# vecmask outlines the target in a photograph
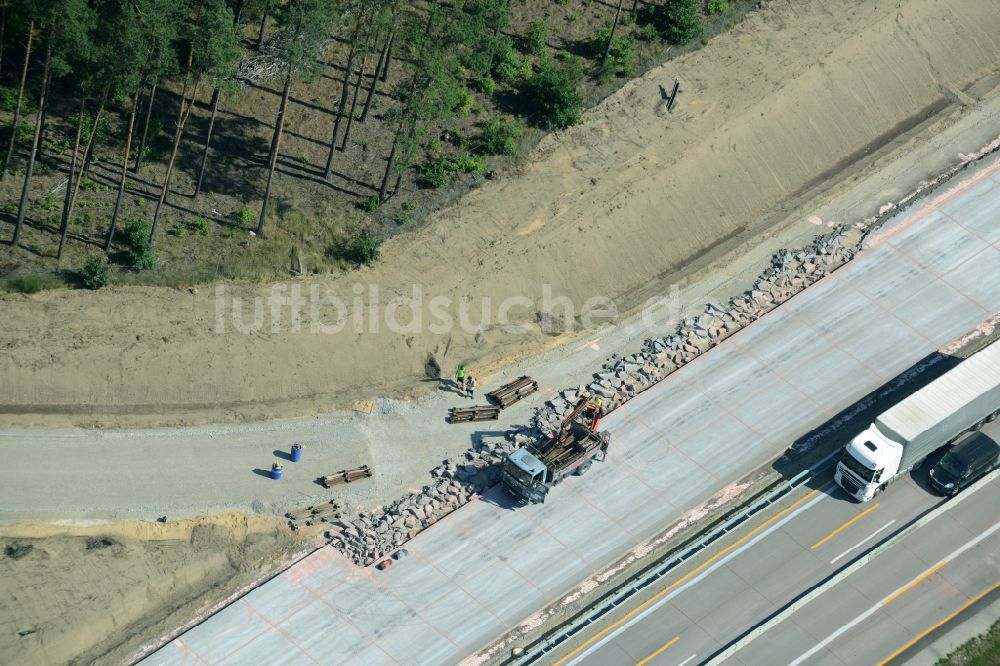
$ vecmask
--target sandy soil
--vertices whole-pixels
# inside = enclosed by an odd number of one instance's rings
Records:
[[[93,293],[65,292],[3,297],[4,323],[0,332],[0,408],[18,425],[39,421],[39,412],[76,412],[78,422],[113,424],[124,413],[153,422],[231,419],[300,413],[377,394],[419,392],[431,353],[447,375],[459,362],[488,362],[524,353],[552,340],[537,324],[560,310],[542,302],[544,284],[554,296],[569,296],[577,313],[586,300],[603,295],[623,314],[773,222],[777,213],[811,187],[828,182],[850,164],[948,104],[949,91],[960,91],[997,68],[1000,52],[1000,7],[977,0],[826,1],[770,2],[732,32],[630,84],[586,115],[584,124],[543,140],[525,174],[480,188],[418,230],[387,243],[381,264],[349,275],[297,282],[307,299],[313,287],[346,303],[347,310],[303,308],[298,332],[294,331],[287,306],[276,323],[263,303],[260,329],[246,335],[234,329],[232,295],[244,299],[246,324],[254,322],[248,303],[272,293],[271,288],[228,284],[222,300],[211,287],[197,292],[132,287]],[[490,298],[494,320],[504,298],[527,297],[509,312],[509,321],[528,328],[512,334],[492,321],[475,330],[443,326],[427,304],[434,296],[448,297],[455,320],[461,298],[472,299],[471,320],[477,323],[481,299]],[[424,320],[418,330],[401,334],[387,329],[382,313],[389,298],[413,295],[413,284],[422,287]],[[658,89],[678,76],[684,81],[679,108],[667,114]],[[311,332],[314,321],[333,325],[339,319],[344,328],[337,334]],[[379,290],[378,331],[369,316],[374,288]],[[216,321],[220,303],[224,305],[222,327]],[[404,306],[397,320],[408,322]]]
[[[73,527],[56,523],[23,523],[0,528],[0,664],[120,663],[146,642],[182,624],[229,591],[270,570],[295,543],[283,522],[274,518],[236,514],[223,515],[168,523],[134,522]]]

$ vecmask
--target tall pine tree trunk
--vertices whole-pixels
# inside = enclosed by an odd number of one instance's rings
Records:
[[[326,179],[330,178],[332,171],[332,164],[337,141],[337,137],[349,94],[350,85],[349,80],[353,65],[355,54],[355,45],[360,28],[360,24],[356,30],[349,53],[342,82],[340,99],[337,112],[334,123],[324,175]]]
[[[389,181],[393,169],[395,165],[395,158],[402,130],[402,122],[397,128],[389,155],[387,159],[387,164],[381,184],[379,194],[379,204],[383,203],[386,199],[386,195]]]
[[[367,54],[364,54],[358,72],[358,77],[355,85],[351,107],[347,119],[343,141],[341,148],[342,151],[346,151],[353,121],[355,116],[358,99],[362,80],[367,60]]]
[[[40,161],[43,157],[46,123],[51,96],[50,92],[52,76],[51,69],[48,76],[45,81],[43,94],[45,98],[45,105],[40,110],[41,115],[40,122],[41,128],[40,133],[40,137],[37,148],[36,159]]]
[[[196,187],[193,197],[196,198],[199,196],[202,186],[208,158],[213,131],[221,96],[221,92],[219,88],[215,88],[212,99],[210,120],[207,131],[204,150],[198,176]]]
[[[148,97],[144,122],[140,140],[133,169],[134,173],[139,174],[144,156],[151,117],[151,113],[153,106],[158,82],[154,80]]]
[[[110,81],[106,87],[95,115],[89,138],[83,160],[82,176],[89,177],[89,173],[92,163],[100,122],[106,109],[107,96],[110,91]]]
[[[266,221],[266,217],[269,204],[271,188],[280,150],[280,146],[288,101],[290,94],[290,87],[292,71],[290,67],[285,80],[281,102],[272,139],[268,176],[259,220],[256,233],[263,238]]]
[[[131,148],[134,132],[136,115],[140,100],[141,91],[143,87],[140,83],[136,88],[129,119],[126,143],[122,164],[119,183],[109,229],[104,246],[105,253],[110,250],[114,237],[118,215],[120,211],[121,202],[126,182]]]
[[[371,104],[377,88],[377,84],[379,80],[379,75],[385,61],[393,35],[391,32],[384,46],[380,53],[380,56],[373,73],[371,85],[368,91],[361,115],[359,121],[363,123],[367,120]]]
[[[28,72],[31,49],[34,33],[34,22],[30,21],[27,44],[25,51],[25,56],[17,99],[15,109],[8,148],[2,170],[0,170],[0,181],[4,178],[7,172],[15,143],[26,82]]]
[[[611,30],[602,58],[602,62],[606,61],[609,55],[613,42],[616,30],[618,26],[624,0],[619,0],[619,1]]]
[[[21,229],[26,216],[31,182],[36,153],[40,139],[41,131],[42,109],[45,105],[47,88],[43,86],[41,97],[39,101],[39,111],[36,119],[32,145],[29,153],[22,190],[12,245],[18,245]],[[43,81],[47,80],[50,72],[52,45],[52,39],[55,29],[55,22],[53,21],[48,37],[43,70]]]
[[[394,42],[395,32],[390,34],[387,48],[386,55],[382,70],[380,74],[380,80],[386,83],[389,72],[389,69],[392,57],[392,50]],[[375,73],[379,75],[379,72]]]
[[[264,45],[266,24],[268,17],[267,10],[263,14],[260,25],[258,37],[257,42],[255,46],[255,51],[260,52]]]
[[[0,71],[2,71],[2,63],[3,59],[4,43],[6,24],[6,12],[9,2],[4,2],[0,7]]]
[[[179,148],[183,132],[184,125],[197,94],[197,82],[195,85],[189,103],[186,104],[186,96],[189,85],[193,60],[193,45],[189,50],[185,76],[183,85],[178,119],[171,151],[158,200],[154,212],[150,236],[150,246],[154,243],[158,221],[163,205],[166,201],[173,167]]]
[[[234,10],[234,16],[233,27],[238,30],[239,28],[244,8],[245,2],[244,0],[238,0],[238,1]]]
[[[83,121],[85,110],[85,99],[80,99],[80,108],[70,170],[64,200],[60,229],[60,241],[57,256],[57,260],[61,259],[66,239],[69,224],[70,204],[74,187],[74,179],[76,170],[79,147],[82,133]]]
[[[92,127],[85,151],[84,156],[90,154],[96,137],[96,128],[101,118],[106,101],[110,88],[110,83],[107,83],[102,93],[102,97],[95,115],[93,127]],[[73,187],[73,192],[70,200],[69,209],[69,215],[72,216],[82,180],[86,174],[81,167],[81,171]]]

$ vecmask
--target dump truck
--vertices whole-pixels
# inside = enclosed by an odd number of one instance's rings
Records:
[[[601,461],[605,460],[610,442],[610,433],[597,431],[602,413],[601,401],[584,395],[560,425],[559,431],[539,444],[531,443],[512,452],[505,460],[501,478],[503,485],[522,504],[543,502],[551,488],[570,475],[582,475],[590,468],[595,460]]]
[[[953,442],[966,432],[975,431],[1000,416],[1000,342],[994,342],[881,414],[868,428],[853,438],[844,448],[835,473],[835,481],[852,497],[862,502],[868,501],[883,491],[892,481],[920,465],[930,454]]]

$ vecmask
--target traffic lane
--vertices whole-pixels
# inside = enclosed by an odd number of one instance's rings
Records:
[[[644,616],[631,618],[629,627],[586,656],[583,663],[604,664],[634,663],[655,651],[672,632],[682,637],[670,650],[685,648],[691,653],[710,654],[760,619],[793,599],[801,590],[810,587],[849,562],[867,546],[888,535],[891,527],[904,524],[942,499],[924,492],[916,480],[907,476],[889,488],[877,502],[861,505],[849,500],[838,488],[828,485],[821,490],[803,491],[785,508],[778,507],[748,528],[752,531],[770,519],[773,523],[741,544],[737,534],[733,541],[720,543],[713,553],[705,554],[709,559],[729,548],[733,548],[713,562],[699,561],[678,572],[672,582],[661,590],[666,598],[656,610],[643,609]],[[682,580],[693,573],[694,580]]]
[[[906,536],[901,541],[738,652],[726,663],[739,664],[781,663],[830,664],[857,663],[878,664],[1000,580],[1000,513],[1000,480],[1000,475],[964,497],[960,504],[936,516],[932,521]]]

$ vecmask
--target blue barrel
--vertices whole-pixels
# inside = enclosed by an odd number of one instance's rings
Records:
[[[299,462],[302,457],[302,451],[303,447],[299,444],[294,444],[291,448],[291,462]]]
[[[278,463],[273,463],[271,471],[271,478],[274,480],[278,480],[282,478],[283,470],[283,466]]]

